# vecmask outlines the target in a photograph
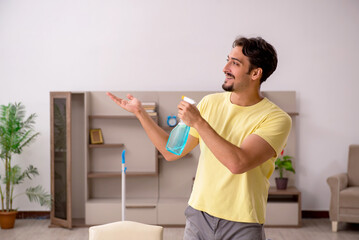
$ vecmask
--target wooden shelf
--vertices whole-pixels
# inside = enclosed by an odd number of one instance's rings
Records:
[[[121,119],[119,118],[124,119],[134,119],[137,117],[134,115],[89,115],[89,119]]]
[[[89,119],[137,119],[135,115],[88,115]],[[157,115],[153,116],[150,117],[154,118],[156,118],[159,116]]]
[[[89,144],[89,148],[120,148],[124,147],[124,144]]]
[[[269,195],[300,195],[300,191],[295,187],[288,187],[288,188],[284,190],[279,190],[275,188],[277,187],[270,187],[269,190]]]
[[[122,176],[122,172],[89,172],[87,176],[89,178],[119,178]],[[155,172],[135,172],[127,171],[126,174],[126,176],[157,176],[157,173]]]

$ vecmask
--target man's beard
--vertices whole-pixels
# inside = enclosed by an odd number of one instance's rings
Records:
[[[230,92],[233,92],[234,86],[233,85],[235,84],[232,84],[228,86],[226,86],[225,82],[222,86],[223,90]]]
[[[232,85],[226,86],[226,82],[222,84],[222,87],[225,91],[232,92],[234,91],[234,83],[230,84]],[[233,82],[235,78],[233,74],[227,72],[226,74],[225,72],[226,77],[229,77],[233,79]]]

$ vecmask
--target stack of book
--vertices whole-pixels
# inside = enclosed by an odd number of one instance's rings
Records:
[[[156,102],[143,102],[142,105],[143,107],[150,116],[157,116],[156,106]]]

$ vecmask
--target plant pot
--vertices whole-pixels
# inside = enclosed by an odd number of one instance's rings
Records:
[[[287,189],[288,179],[289,178],[275,178],[276,186],[277,189],[279,190],[283,190]]]
[[[2,229],[10,229],[14,227],[15,219],[16,219],[17,211],[11,211],[7,212],[3,211],[0,211],[0,225]]]

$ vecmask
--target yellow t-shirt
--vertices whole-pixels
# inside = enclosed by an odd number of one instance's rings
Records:
[[[259,166],[252,169],[242,174],[233,174],[213,155],[194,128],[191,128],[190,134],[199,139],[201,152],[193,188],[189,201],[189,205],[198,210],[206,212],[213,216],[231,221],[257,223],[263,224],[265,220],[265,215],[269,184],[269,178],[274,170],[274,166],[275,156]],[[202,116],[218,134],[228,141],[239,147],[245,138],[251,134],[255,134],[261,137],[271,145],[278,155],[284,147],[291,128],[291,120],[290,116],[269,100],[265,98],[255,105],[244,107],[230,103],[230,92],[223,92],[209,95],[203,98],[197,106]]]

